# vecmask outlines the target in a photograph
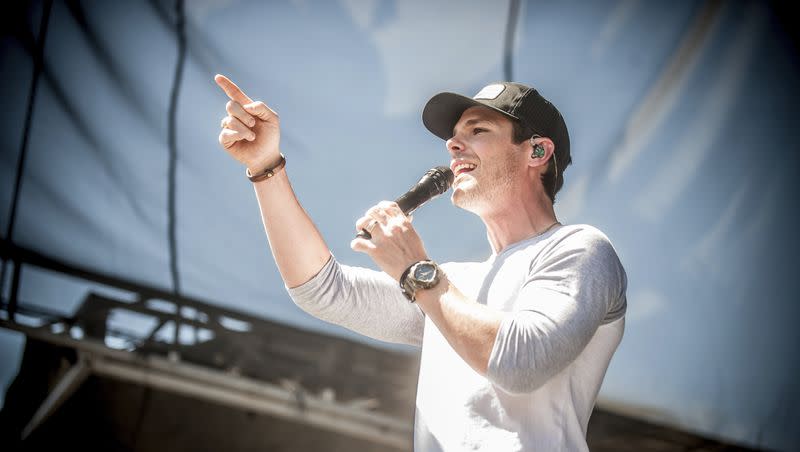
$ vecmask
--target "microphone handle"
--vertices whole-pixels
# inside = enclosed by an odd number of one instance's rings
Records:
[[[416,186],[411,190],[398,198],[395,201],[401,209],[405,215],[409,215],[420,206],[425,203],[424,197],[420,197],[420,187]],[[356,237],[368,240],[372,238],[370,232],[363,228],[356,234]]]
[[[372,236],[371,235],[366,229],[362,228],[356,235],[357,238],[363,238],[361,239],[371,240]]]
[[[357,238],[361,238],[363,239],[370,240],[373,238],[372,237],[369,231],[368,231],[364,228],[362,228],[356,235]],[[403,210],[404,214],[408,215],[411,212],[406,212],[403,208],[401,203],[400,205],[400,201],[403,197],[399,198],[395,202],[401,206],[401,210]],[[374,220],[371,224],[371,225],[375,225],[376,223]],[[410,210],[413,211],[413,209]]]
[[[405,215],[409,215],[415,210],[430,200],[445,192],[449,188],[453,181],[453,174],[449,167],[439,166],[430,170],[422,177],[418,183],[394,201],[398,204],[398,205]],[[372,237],[368,230],[362,228],[356,235],[356,237],[370,240]],[[369,226],[373,226],[377,222],[372,222]]]

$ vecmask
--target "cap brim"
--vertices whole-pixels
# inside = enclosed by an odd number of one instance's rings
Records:
[[[444,92],[433,96],[424,107],[422,117],[423,123],[427,129],[435,135],[444,140],[450,139],[453,135],[453,129],[456,124],[465,110],[474,106],[485,106],[485,105],[471,98],[461,95],[448,92]]]
[[[480,106],[494,110],[512,119],[519,119],[514,116],[493,106],[465,96],[454,93],[444,92],[433,96],[428,102],[424,108],[422,116],[423,123],[427,129],[435,135],[444,140],[450,139],[453,135],[453,130],[464,111],[471,107]]]

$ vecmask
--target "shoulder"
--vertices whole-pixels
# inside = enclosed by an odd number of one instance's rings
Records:
[[[626,304],[627,276],[623,265],[615,249],[607,235],[596,227],[584,224],[562,226],[554,235],[548,259],[542,265],[547,271],[560,275],[578,287],[589,288],[584,292],[598,296],[602,294],[607,303],[607,311],[614,314],[610,318],[614,318],[625,311]]]
[[[623,265],[613,245],[607,235],[597,228],[589,225],[581,224],[564,226],[563,247],[574,255],[573,262],[577,277],[585,286],[592,288],[589,292],[597,296],[601,293],[606,301],[607,311],[602,323],[607,323],[617,319],[625,314],[627,306],[627,276]]]
[[[622,264],[616,250],[607,235],[599,229],[593,226],[585,224],[575,224],[573,225],[565,225],[555,230],[551,236],[547,238],[541,255],[543,264],[547,262],[569,262],[586,265],[593,267],[604,267],[608,269],[616,268],[622,271]]]
[[[610,244],[610,241],[606,234],[594,226],[586,224],[567,224],[557,229],[553,235],[553,238],[560,240],[566,240],[574,242],[597,243],[605,242]]]
[[[549,245],[554,248],[565,249],[563,248],[603,253],[610,253],[616,255],[616,251],[607,235],[599,229],[593,226],[585,224],[577,224],[573,225],[565,225],[555,231],[549,239]]]

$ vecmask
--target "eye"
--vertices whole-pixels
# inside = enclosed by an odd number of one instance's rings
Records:
[[[473,129],[473,134],[476,135],[483,132],[486,132],[487,130],[483,128],[477,127]]]

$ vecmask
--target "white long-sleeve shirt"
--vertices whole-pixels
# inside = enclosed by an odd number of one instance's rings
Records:
[[[380,340],[422,346],[422,352],[416,404],[415,450],[420,452],[457,451],[586,451],[586,427],[606,371],[623,334],[627,284],[625,272],[610,241],[602,232],[588,225],[561,226],[542,235],[515,244],[479,263],[446,263],[441,266],[451,282],[468,297],[497,310],[510,313],[502,322],[490,357],[487,376],[478,374],[454,351],[430,319],[403,296],[396,281],[384,273],[338,264],[333,257],[313,279],[288,291],[297,304],[312,315]]]

